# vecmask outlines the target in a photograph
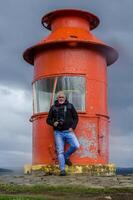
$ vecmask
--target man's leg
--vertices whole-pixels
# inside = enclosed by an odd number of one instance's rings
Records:
[[[64,150],[64,144],[63,133],[59,131],[55,131],[54,133],[56,146],[57,153],[58,157],[59,165],[61,171],[65,170],[65,165]]]
[[[80,145],[77,138],[73,132],[67,132],[69,133],[65,133],[65,137],[66,141],[70,146],[68,150],[66,151],[64,155],[65,155],[65,158],[66,160],[69,159],[69,158],[71,155],[73,153],[78,149]]]

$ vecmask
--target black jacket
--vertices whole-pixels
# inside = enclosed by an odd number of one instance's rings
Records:
[[[67,100],[63,103],[65,104],[59,104],[57,99],[54,104],[50,109],[49,113],[48,114],[47,120],[46,120],[49,125],[53,126],[54,130],[61,130],[59,131],[68,130],[70,128],[71,128],[75,129],[77,125],[78,121],[78,116],[76,111],[73,105],[74,104],[69,103]],[[54,122],[55,122],[58,121],[59,123],[57,127],[54,127]]]

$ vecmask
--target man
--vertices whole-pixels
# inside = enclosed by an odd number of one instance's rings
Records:
[[[57,94],[57,99],[54,104],[50,109],[47,120],[47,123],[52,126],[53,126],[54,130],[55,141],[58,157],[59,164],[60,170],[60,175],[62,176],[66,176],[65,165],[66,164],[69,166],[73,165],[72,164],[69,158],[70,158],[71,154],[75,152],[79,147],[79,143],[74,133],[74,129],[76,128],[78,121],[78,116],[76,111],[73,105],[69,103],[63,91],[59,91]],[[67,143],[70,145],[69,149],[65,152],[64,153],[64,149],[65,143]]]

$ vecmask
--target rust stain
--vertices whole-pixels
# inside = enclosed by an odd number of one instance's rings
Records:
[[[107,130],[106,126],[102,126],[100,129],[100,139],[99,137],[100,143],[100,152],[103,156],[104,155],[106,154],[107,146]]]

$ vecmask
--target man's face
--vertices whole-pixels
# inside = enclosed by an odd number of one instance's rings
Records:
[[[58,100],[59,104],[63,104],[64,103],[66,99],[65,95],[61,94],[58,96]]]

